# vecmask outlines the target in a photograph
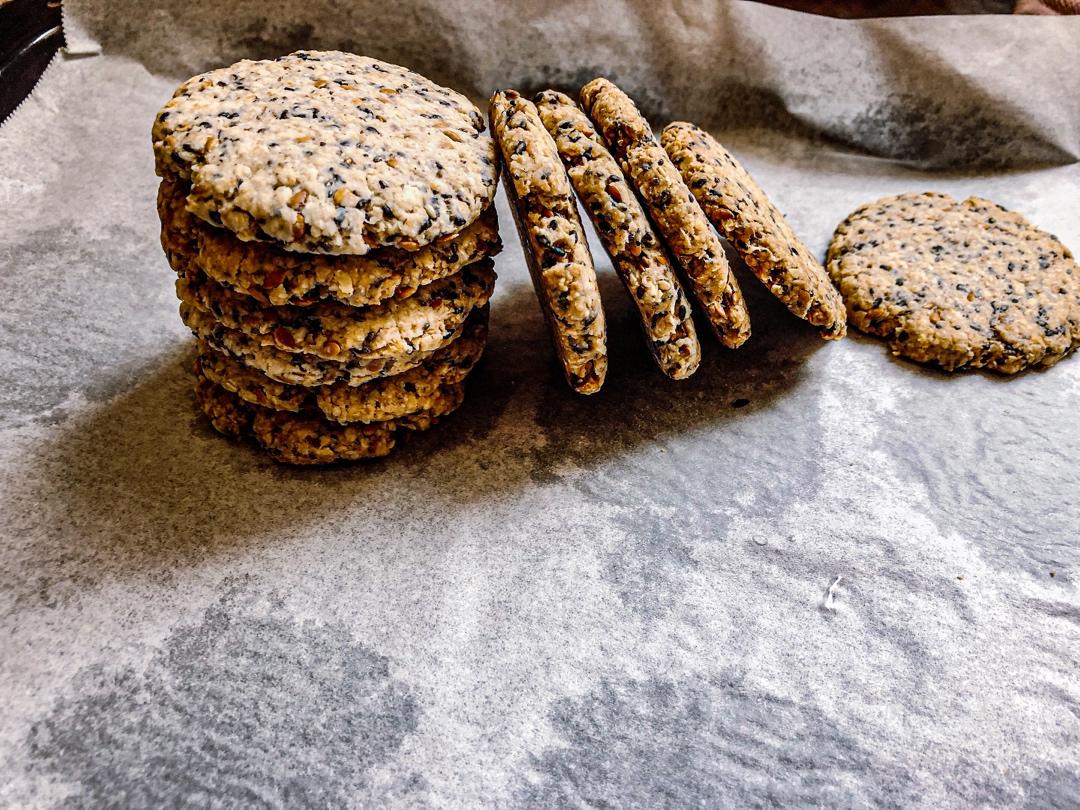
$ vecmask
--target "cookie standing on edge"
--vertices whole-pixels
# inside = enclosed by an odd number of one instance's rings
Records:
[[[676,274],[643,210],[618,165],[606,148],[587,117],[570,98],[560,92],[544,91],[534,98],[541,119],[554,140],[572,183],[611,258],[621,280],[637,306],[651,354],[662,371],[673,379],[685,379],[695,372],[700,362],[700,348],[688,301]]]
[[[490,100],[491,129],[503,158],[506,187],[533,282],[569,385],[580,394],[593,394],[602,387],[607,371],[606,326],[595,271],[571,186],[554,142],[542,124],[535,106],[514,90],[497,91]]]
[[[628,96],[607,79],[597,78],[583,87],[580,94],[583,107],[595,124],[637,190],[652,220],[689,278],[692,292],[703,308],[717,336],[726,347],[737,348],[750,337],[750,319],[741,291],[728,263],[721,243],[702,210],[662,148],[656,141],[648,123]]]
[[[684,122],[672,122],[661,132],[661,143],[712,224],[729,240],[752,271],[792,313],[820,328],[822,338],[841,339],[846,333],[846,314],[843,302],[823,267],[793,231],[785,218],[743,166],[718,142],[697,126]]]
[[[890,351],[916,361],[936,363],[946,370],[984,367],[1010,375],[1026,368],[1050,366],[1080,344],[1080,268],[1069,250],[1051,235],[1035,227],[1022,216],[976,196],[960,202],[947,195],[929,192],[886,197],[857,209],[838,226],[828,249],[827,268],[845,301],[851,323],[860,330],[889,339]]]
[[[465,97],[400,66],[342,52],[299,51],[275,60],[245,61],[197,76],[183,83],[158,114],[152,132],[157,174],[189,183],[186,208],[209,223],[227,228],[243,240],[271,240],[293,251],[363,254],[385,245],[412,251],[472,224],[493,199],[498,181],[494,147],[481,114]]]

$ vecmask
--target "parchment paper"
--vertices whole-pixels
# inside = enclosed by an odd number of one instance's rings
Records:
[[[1080,19],[994,17],[842,22],[738,2],[380,3],[166,2],[150,10],[132,1],[67,3],[68,52],[0,132],[0,806],[657,806],[736,805],[1073,806],[1080,803],[1080,505],[1080,359],[1010,380],[979,374],[949,376],[890,358],[880,342],[858,337],[827,345],[744,275],[755,336],[737,353],[708,342],[701,371],[680,385],[653,370],[626,297],[596,244],[613,350],[608,384],[596,398],[575,397],[560,379],[502,196],[503,239],[489,348],[462,411],[384,462],[330,471],[291,471],[212,433],[189,394],[193,341],[177,318],[171,275],[158,246],[149,124],[178,81],[208,67],[305,48],[346,48],[405,64],[481,99],[497,86],[574,88],[599,73],[616,79],[661,123],[678,116],[706,124],[747,164],[820,256],[836,223],[859,204],[889,193],[929,189],[994,198],[1080,249]]]

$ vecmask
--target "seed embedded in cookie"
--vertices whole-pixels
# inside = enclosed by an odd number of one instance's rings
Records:
[[[494,144],[485,131],[483,115],[465,97],[400,66],[342,52],[300,51],[274,60],[244,61],[197,76],[183,83],[156,116],[152,134],[157,174],[189,182],[186,207],[201,219],[234,232],[241,240],[268,240],[300,252],[362,255],[388,245],[411,252],[467,227],[493,202],[498,178]]]
[[[568,96],[555,91],[544,91],[534,98],[541,119],[554,140],[573,186],[611,259],[619,276],[638,309],[644,333],[651,353],[661,370],[672,379],[685,379],[695,372],[700,362],[700,347],[689,304],[679,279],[645,213],[615,160],[606,148],[588,118]]]
[[[607,372],[606,324],[594,267],[571,187],[554,142],[546,130],[534,105],[514,90],[497,91],[490,100],[491,127],[503,160],[506,187],[536,292],[568,383],[577,393],[592,394],[601,389]]]
[[[693,295],[701,305],[719,340],[731,349],[742,345],[750,336],[750,318],[738,283],[728,263],[721,242],[679,173],[653,135],[651,128],[630,97],[608,80],[599,77],[583,87],[580,94],[582,104],[633,185],[668,247],[687,275]]]
[[[886,338],[893,353],[920,362],[935,363],[948,371],[983,367],[1010,375],[1026,368],[1050,366],[1080,345],[1080,269],[1071,252],[1055,237],[1035,227],[1022,216],[985,199],[970,197],[960,202],[945,194],[926,192],[886,197],[857,209],[838,226],[829,247],[826,266],[845,301],[851,323],[859,330]]]
[[[794,232],[784,216],[735,157],[710,135],[690,122],[672,122],[661,132],[661,143],[712,224],[727,238],[751,270],[792,313],[820,328],[822,338],[841,339],[846,333],[846,314],[843,301],[822,266]]]

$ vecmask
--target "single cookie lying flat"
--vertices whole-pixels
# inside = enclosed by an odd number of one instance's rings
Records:
[[[188,209],[209,223],[230,229],[242,240],[267,239],[302,252],[365,254],[381,245],[413,250],[467,227],[493,201],[497,180],[494,145],[485,133],[483,116],[465,97],[404,68],[373,59],[340,52],[299,51],[275,60],[243,61],[184,81],[157,115],[152,134],[158,175],[189,180]]]
[[[689,122],[673,122],[661,132],[661,143],[712,224],[729,240],[752,271],[792,313],[818,327],[825,339],[842,338],[846,333],[846,314],[842,300],[823,267],[793,231],[785,218],[752,177],[732,155],[709,134]]]
[[[364,256],[307,254],[286,251],[269,243],[240,241],[226,230],[209,226],[185,210],[184,186],[167,180],[160,183],[158,198],[162,246],[174,271],[183,272],[192,262],[215,281],[268,305],[307,304],[322,299],[335,299],[351,306],[370,306],[394,297],[408,297],[419,287],[455,273],[483,257],[496,255],[501,249],[496,211],[493,205],[457,235],[445,237],[415,252],[383,247]]]
[[[1080,269],[1069,250],[1053,236],[1032,226],[1023,216],[974,196],[961,202],[939,193],[912,193],[880,199],[857,210],[839,225],[828,248],[827,269],[844,297],[851,323],[862,331],[888,338],[891,352],[921,362],[933,362],[948,370],[983,367],[1005,373],[1016,373],[1028,367],[1050,366],[1080,344]]]
[[[570,98],[559,92],[547,91],[538,94],[534,99],[542,121],[554,140],[572,183],[611,258],[618,275],[637,306],[650,351],[661,370],[672,379],[687,379],[697,368],[700,361],[700,348],[688,301],[676,274],[642,208],[618,166],[585,115]]]
[[[535,106],[512,89],[493,94],[490,109],[492,130],[503,159],[507,190],[533,282],[568,383],[577,393],[592,394],[602,387],[607,371],[606,326],[594,266],[577,210],[573,192],[554,143],[540,119]]]
[[[318,408],[326,419],[340,423],[384,421],[403,417],[433,408],[433,403],[445,395],[441,389],[461,385],[482,355],[486,338],[487,324],[483,319],[472,321],[459,338],[433,355],[429,360],[404,373],[371,381],[358,386],[338,384],[313,388],[287,385],[276,381],[200,341],[198,355],[203,374],[211,381],[249,403],[277,410],[296,412]]]
[[[369,423],[335,424],[311,413],[293,414],[253,405],[212,382],[204,372],[198,359],[195,365],[195,394],[204,412],[218,431],[227,435],[253,438],[277,461],[299,465],[327,464],[339,461],[354,461],[385,456],[394,448],[399,430],[427,430],[462,404],[464,394],[462,385],[447,387],[431,400],[429,408],[401,418]]]
[[[421,287],[413,296],[370,307],[357,308],[335,302],[322,302],[307,306],[263,307],[252,298],[223,287],[194,268],[179,278],[176,285],[178,298],[214,318],[225,327],[255,338],[262,346],[272,346],[284,352],[302,353],[340,363],[350,356],[358,360],[379,360],[434,350],[445,344],[446,335],[457,332],[472,310],[487,303],[493,291],[495,272],[489,259],[467,267],[459,273]]]
[[[629,97],[608,80],[600,78],[588,83],[581,91],[582,104],[616,157],[624,173],[630,178],[657,228],[689,279],[691,290],[703,309],[718,338],[726,347],[737,348],[750,337],[750,319],[741,291],[728,263],[721,242],[679,173],[655,139],[647,121]]]
[[[225,353],[276,381],[290,385],[310,387],[338,384],[357,386],[375,379],[401,374],[430,360],[460,336],[476,319],[487,319],[487,306],[479,308],[472,313],[461,328],[445,335],[437,347],[429,351],[416,351],[410,354],[373,360],[350,354],[344,361],[333,361],[302,353],[284,352],[273,346],[262,345],[259,339],[221,325],[212,315],[201,311],[190,304],[181,301],[180,308],[181,318],[195,336],[218,351]]]

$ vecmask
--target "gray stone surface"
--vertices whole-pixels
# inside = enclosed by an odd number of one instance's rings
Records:
[[[611,325],[612,371],[601,395],[579,399],[560,380],[507,213],[489,349],[461,412],[385,461],[329,471],[289,470],[215,434],[196,413],[187,372],[194,345],[177,318],[170,274],[157,244],[149,121],[174,85],[123,53],[60,61],[0,134],[0,585],[0,805],[13,807],[640,806],[744,805],[1073,807],[1080,802],[1080,504],[1080,360],[1008,380],[982,374],[947,376],[890,358],[881,343],[858,337],[827,345],[745,277],[756,335],[737,353],[709,341],[699,373],[675,384],[655,372],[611,267],[601,263],[602,290]],[[1075,132],[1016,154],[1021,170],[985,175],[930,174],[845,149],[801,129],[731,128],[718,130],[820,255],[835,224],[862,201],[923,187],[996,199],[1080,247],[1080,172],[1073,156],[1031,169],[1025,154],[1059,154]],[[830,35],[868,50],[871,28],[830,24]],[[904,44],[933,38],[925,21],[909,21],[891,36]],[[762,12],[791,24],[777,46],[791,48],[802,18]],[[807,92],[833,81],[809,71],[799,78]],[[1011,28],[1020,46],[1043,33]],[[1021,127],[1037,142],[1044,121]]]

